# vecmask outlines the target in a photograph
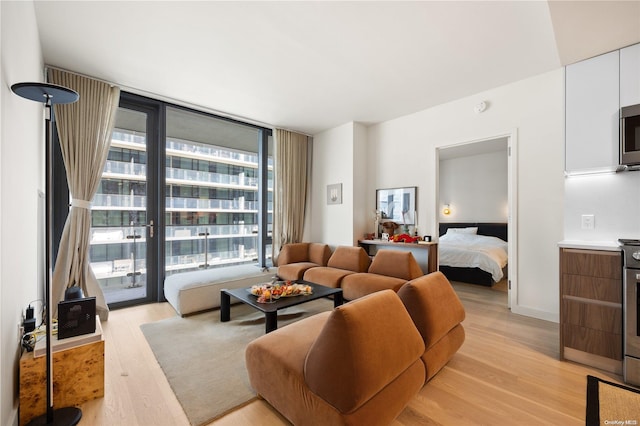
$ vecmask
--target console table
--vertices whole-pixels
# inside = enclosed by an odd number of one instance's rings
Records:
[[[383,240],[358,240],[359,246],[364,248],[370,256],[374,256],[379,249],[386,249],[410,251],[425,274],[437,271],[438,259],[438,242],[409,243],[393,242]]]

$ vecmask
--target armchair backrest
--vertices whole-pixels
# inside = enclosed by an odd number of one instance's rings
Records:
[[[465,317],[465,310],[460,300],[446,277],[439,270],[408,282],[402,286],[398,292],[398,296],[405,306],[423,339],[427,350],[451,330],[463,321]]]
[[[424,351],[423,341],[402,303],[393,290],[384,290],[363,297],[341,306],[333,310],[318,337],[309,350],[305,362],[304,374],[307,385],[313,392],[343,413],[348,413],[356,410],[419,359]]]

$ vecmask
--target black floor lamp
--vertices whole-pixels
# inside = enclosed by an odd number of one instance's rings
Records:
[[[45,120],[46,144],[45,151],[46,207],[45,222],[46,242],[45,265],[45,299],[46,321],[46,361],[47,409],[46,413],[33,419],[28,425],[76,425],[80,420],[82,416],[81,410],[75,407],[67,407],[53,410],[53,373],[51,315],[52,252],[52,189],[53,185],[52,172],[52,105],[57,104],[66,104],[76,102],[79,98],[78,93],[68,88],[50,84],[34,82],[12,84],[11,90],[16,94],[26,99],[45,104]]]

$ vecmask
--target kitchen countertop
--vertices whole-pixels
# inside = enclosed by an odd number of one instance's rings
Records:
[[[570,248],[592,250],[619,251],[622,249],[617,241],[595,241],[573,240],[563,240],[558,243],[559,248]]]

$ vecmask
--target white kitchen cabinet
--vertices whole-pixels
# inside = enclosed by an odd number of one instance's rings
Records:
[[[640,104],[640,43],[620,50],[620,107],[632,105]]]
[[[566,67],[565,132],[565,169],[568,173],[610,170],[615,170],[618,164],[619,148],[619,113],[620,69],[619,50],[586,60]]]

